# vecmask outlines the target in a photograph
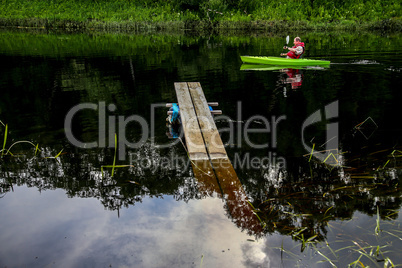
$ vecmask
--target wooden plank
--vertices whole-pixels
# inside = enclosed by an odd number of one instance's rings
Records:
[[[196,114],[193,105],[191,97],[189,92],[187,83],[183,82],[179,82],[174,84],[177,97],[181,113],[180,118],[181,116],[182,127],[184,131],[186,144],[187,146],[187,151],[191,160],[209,160],[208,155],[206,150],[205,145],[199,126]]]
[[[189,82],[188,85],[190,93],[196,113],[200,127],[210,159],[228,158],[225,149],[214,121],[211,114],[203,91],[199,82]]]
[[[262,226],[248,201],[248,198],[227,155],[218,131],[210,112],[208,105],[201,87],[199,83],[188,83],[175,83],[176,92],[181,112],[182,125],[186,138],[186,142],[192,165],[195,178],[197,178],[199,191],[204,196],[212,196],[216,194],[225,200],[225,206],[234,223],[243,230],[247,230],[248,234],[261,235],[263,230]]]
[[[191,162],[194,176],[197,180],[197,186],[199,193],[203,196],[216,196],[223,199],[223,195],[211,164],[210,160],[196,160]]]
[[[242,185],[233,167],[228,159],[224,159],[215,159],[211,161],[207,160],[196,160],[191,162],[195,178],[197,179],[197,186],[199,193],[203,196],[214,196],[221,198],[225,201],[225,208],[232,221],[242,230],[246,230],[248,234],[259,236],[263,234],[263,227],[257,216],[256,216]]]
[[[213,110],[209,112],[212,112],[210,113],[214,115],[219,114],[219,115],[223,113],[222,112],[221,110]],[[167,115],[172,115],[173,113],[173,111],[167,111]],[[180,110],[179,113],[180,115]]]
[[[212,107],[219,106],[218,102],[208,102],[208,105]],[[166,103],[166,105],[165,103],[166,107],[171,107],[174,105],[171,103]]]
[[[211,160],[215,175],[219,182],[220,189],[226,200],[226,207],[232,218],[232,220],[237,226],[243,230],[247,230],[248,233],[254,235],[261,235],[263,232],[263,228],[261,223],[255,214],[253,208],[250,204],[246,193],[229,159],[215,159]]]

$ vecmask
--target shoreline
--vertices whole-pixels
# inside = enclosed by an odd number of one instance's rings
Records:
[[[27,18],[15,19],[17,18],[0,18],[0,27],[7,28],[36,28],[72,31],[90,30],[97,31],[112,31],[135,32],[158,31],[168,31],[166,30],[179,31],[210,32],[233,31],[235,32],[250,31],[257,32],[262,31],[276,33],[283,31],[356,31],[354,30],[373,32],[393,32],[395,33],[402,32],[402,20],[398,19],[389,19],[380,21],[366,22],[345,21],[323,22],[297,21],[267,21],[263,20],[253,21],[223,21],[211,22],[203,20],[191,21],[112,21],[90,20],[83,21],[67,19]]]

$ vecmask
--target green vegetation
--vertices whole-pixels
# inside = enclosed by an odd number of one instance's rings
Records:
[[[401,30],[401,5],[399,1],[381,0],[382,1],[344,0],[329,1],[319,0],[292,0],[284,2],[277,0],[268,1],[246,0],[194,0],[136,1],[120,0],[110,1],[106,0],[92,1],[70,0],[48,0],[44,1],[36,0],[27,1],[19,0],[9,0],[2,3],[0,10],[0,25],[5,26],[41,27],[51,28],[122,29],[130,30],[148,28],[182,29],[186,28],[201,29],[213,28],[228,29],[266,29],[277,30],[285,28],[312,29],[343,28],[348,29],[369,27],[380,30]]]
[[[35,152],[35,156],[38,150],[38,145],[36,145],[29,141],[20,141],[14,142],[7,150],[6,148],[8,132],[8,124],[4,124],[0,119],[0,124],[5,127],[5,129],[3,135],[3,146],[1,150],[1,157],[8,155],[14,156],[14,155],[11,151],[11,149],[14,145],[24,143],[29,144],[36,148]],[[59,152],[59,154],[54,158],[57,158],[60,154]]]
[[[295,230],[289,234],[292,238],[299,241],[299,245],[306,258],[319,263],[329,263],[328,267],[347,267],[364,267],[393,267],[399,267],[402,265],[393,262],[388,255],[396,252],[392,245],[391,241],[395,239],[401,240],[400,227],[391,221],[382,221],[387,230],[380,230],[379,225],[381,220],[378,206],[377,209],[377,215],[374,233],[370,228],[373,226],[362,227],[357,225],[357,229],[361,230],[360,237],[345,233],[343,229],[347,226],[353,224],[354,220],[343,222],[331,222],[327,224],[328,231],[327,236],[337,236],[336,240],[328,242],[326,239],[323,241],[318,241],[316,235],[306,237],[303,235],[307,229],[306,227]],[[295,249],[284,247],[282,242],[281,247],[274,247],[274,249],[280,250],[282,261],[295,261],[299,258]],[[390,210],[386,214],[391,215],[396,211]],[[388,220],[388,216],[384,217]],[[359,238],[364,236],[364,239]]]
[[[114,176],[114,172],[115,168],[127,167],[131,167],[131,165],[116,165],[117,151],[118,145],[117,138],[117,134],[115,134],[115,146],[114,144],[115,149],[114,152],[113,165],[102,165],[101,168],[102,179],[104,176],[103,168],[112,168],[111,175],[112,178]]]

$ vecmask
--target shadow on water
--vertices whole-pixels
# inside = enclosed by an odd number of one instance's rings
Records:
[[[400,78],[400,62],[396,64],[394,50],[387,45],[400,42],[400,37],[358,36],[351,34],[333,35],[333,42],[314,32],[305,37],[309,45],[308,54],[329,59],[336,64],[324,69],[263,69],[259,66],[241,66],[239,54],[277,55],[283,45],[283,37],[205,37],[162,35],[51,35],[32,35],[2,32],[0,36],[1,56],[9,66],[0,75],[2,97],[0,104],[0,120],[9,125],[5,149],[18,140],[28,140],[39,145],[39,153],[32,145],[22,144],[12,148],[13,156],[3,155],[0,161],[0,200],[13,193],[14,187],[25,185],[42,191],[64,189],[68,197],[95,198],[108,210],[119,211],[123,208],[139,206],[146,197],[163,199],[166,195],[185,203],[210,197],[221,197],[228,218],[240,229],[257,239],[278,235],[294,240],[296,244],[269,245],[284,262],[296,263],[302,254],[314,253],[306,263],[315,263],[318,258],[342,267],[355,261],[361,256],[369,261],[385,263],[388,257],[396,264],[402,263],[397,251],[400,247],[401,169],[402,150],[398,123],[401,93],[397,91]],[[165,109],[150,110],[151,104],[175,101],[173,85],[177,81],[200,81],[208,99],[219,102],[226,118],[215,117],[220,130],[233,128],[234,136],[222,130],[221,135],[234,168],[234,175],[221,185],[198,170],[188,159],[182,144],[166,138]],[[324,150],[327,139],[323,132],[330,120],[323,121],[306,132],[305,141],[315,149],[310,152],[303,147],[300,128],[307,117],[335,100],[339,100],[339,146],[324,163],[312,154]],[[125,157],[117,160],[117,164],[130,165],[116,170],[112,177],[110,169],[101,170],[102,166],[114,164],[114,132],[132,142],[138,141],[144,132],[140,125],[131,123],[120,129],[119,116],[127,117],[135,114],[155,122],[153,136],[149,136],[136,148],[118,147]],[[65,136],[64,119],[71,108],[81,103],[94,103],[97,109],[81,111],[72,123],[72,132],[79,141],[103,143],[105,148],[80,149],[72,145]],[[285,116],[278,126],[277,135],[253,133],[249,136],[253,144],[271,144],[263,149],[255,148],[245,141],[243,130],[246,124],[258,129],[262,123],[253,115],[262,115],[270,120]],[[350,223],[358,229],[360,222],[354,223],[358,215],[368,215],[375,225],[358,231],[359,238],[350,236],[341,227]],[[99,129],[103,127],[107,133],[101,141]],[[100,105],[105,105],[105,114],[98,113]],[[253,159],[261,165],[249,165]],[[363,39],[366,45],[363,49],[360,45]],[[170,143],[166,148],[156,146]],[[1,126],[2,139],[5,128]]]

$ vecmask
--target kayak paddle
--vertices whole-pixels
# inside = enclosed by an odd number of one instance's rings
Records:
[[[284,49],[286,49],[288,45],[289,41],[289,36],[287,36],[286,39],[286,43],[283,48]],[[282,53],[279,55],[284,56],[286,55],[286,53]]]

